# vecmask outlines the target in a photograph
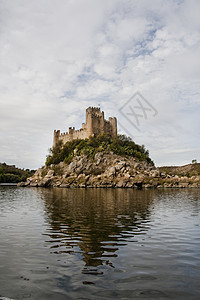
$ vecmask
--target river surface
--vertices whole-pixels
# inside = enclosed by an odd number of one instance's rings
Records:
[[[23,188],[8,186],[0,186],[0,296],[16,299],[54,299],[58,300],[67,299],[185,299],[200,299],[200,190],[196,189],[172,190],[145,190],[119,189],[61,189]]]

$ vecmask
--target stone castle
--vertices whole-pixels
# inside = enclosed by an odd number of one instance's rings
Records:
[[[109,117],[109,120],[105,120],[103,111],[102,110],[101,112],[99,107],[88,107],[86,110],[86,122],[82,124],[82,128],[78,130],[75,130],[75,127],[69,127],[69,132],[60,133],[60,130],[54,130],[53,148],[55,146],[58,141],[62,140],[64,145],[67,141],[71,141],[75,139],[83,139],[88,138],[92,136],[96,136],[102,133],[106,133],[110,135],[112,137],[116,137],[117,135],[117,121],[116,117]]]

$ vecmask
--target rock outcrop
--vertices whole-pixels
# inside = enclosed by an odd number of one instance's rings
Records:
[[[98,152],[93,159],[89,158],[85,155],[75,156],[69,164],[62,162],[56,165],[52,165],[37,170],[33,176],[28,178],[26,182],[18,184],[21,186],[50,187],[79,187],[83,188],[104,187],[111,188],[109,187],[122,188],[138,188],[136,189],[145,188],[171,188],[200,187],[200,176],[194,176],[190,177],[186,176],[171,175],[166,172],[144,162],[131,157],[124,157],[111,153]]]

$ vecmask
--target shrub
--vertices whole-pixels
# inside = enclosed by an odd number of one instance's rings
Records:
[[[61,167],[58,165],[57,165],[53,167],[53,169],[55,173],[55,175],[63,175],[63,171]]]
[[[66,164],[70,164],[73,158],[73,157],[74,156],[70,155],[66,157],[65,156],[64,163]]]

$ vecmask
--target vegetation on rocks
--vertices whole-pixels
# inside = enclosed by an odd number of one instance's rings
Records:
[[[64,144],[64,146],[60,140],[57,144],[53,149],[50,149],[50,154],[46,160],[46,166],[50,166],[52,164],[58,164],[63,161],[67,164],[71,162],[74,156],[86,155],[90,158],[94,158],[95,154],[103,151],[106,153],[112,152],[118,155],[128,157],[134,157],[140,161],[144,161],[152,165],[154,165],[153,161],[149,157],[149,152],[145,149],[144,145],[141,146],[135,143],[131,138],[124,135],[119,135],[115,138],[112,139],[109,135],[105,134],[101,134],[96,137],[91,137],[88,139],[80,140],[82,139],[73,140]]]

